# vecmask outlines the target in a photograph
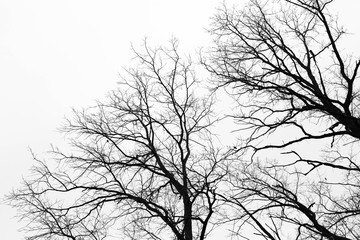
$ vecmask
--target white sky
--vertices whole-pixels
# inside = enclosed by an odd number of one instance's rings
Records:
[[[61,144],[64,138],[56,130],[62,123],[65,115],[71,116],[70,111],[72,107],[78,108],[90,105],[97,99],[103,99],[107,92],[115,88],[121,66],[126,66],[131,57],[130,42],[139,47],[142,40],[146,35],[151,43],[163,44],[173,36],[178,38],[182,47],[188,51],[192,51],[206,45],[211,39],[204,29],[208,26],[211,17],[223,0],[134,0],[130,1],[114,0],[0,0],[0,124],[1,128],[0,151],[0,197],[19,185],[22,177],[27,175],[33,160],[27,148],[32,148],[35,152],[42,153],[49,149],[51,143]],[[359,0],[338,0],[335,7],[339,14],[340,19],[352,34],[348,46],[354,47],[355,55],[360,56],[359,37]],[[13,217],[15,212],[7,206],[0,205],[0,219],[1,239],[23,239],[17,230],[20,226]],[[246,0],[232,1],[242,3]]]

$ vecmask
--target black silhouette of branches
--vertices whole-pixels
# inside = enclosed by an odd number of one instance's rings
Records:
[[[36,156],[37,166],[32,170],[33,176],[26,180],[22,188],[15,191],[8,197],[9,202],[18,209],[20,217],[29,223],[25,228],[29,233],[29,239],[105,239],[112,236],[123,239],[205,239],[216,225],[215,215],[219,206],[217,192],[217,184],[227,173],[224,163],[225,159],[215,146],[212,138],[211,127],[216,121],[213,112],[213,97],[205,95],[205,90],[199,87],[190,59],[180,57],[177,50],[178,46],[177,40],[172,40],[169,48],[162,47],[153,49],[144,44],[143,52],[134,51],[135,68],[128,68],[119,85],[119,89],[111,93],[107,102],[100,102],[94,107],[74,112],[74,119],[70,120],[63,129],[71,139],[71,147],[70,154],[53,147],[51,161],[39,160]]]
[[[342,42],[345,32],[337,23],[336,18],[328,10],[333,0],[252,0],[242,11],[224,6],[214,18],[211,32],[215,40],[215,47],[211,49],[208,56],[202,58],[203,64],[213,75],[218,88],[224,88],[234,97],[239,111],[231,115],[239,124],[239,134],[242,141],[236,152],[243,154],[246,149],[251,156],[248,162],[236,165],[229,173],[231,188],[225,198],[240,211],[231,218],[237,221],[239,226],[238,234],[246,237],[242,227],[251,224],[262,239],[360,239],[359,205],[360,187],[359,155],[360,125],[360,107],[358,71],[360,62],[345,52]],[[323,152],[311,152],[314,146],[321,148]],[[277,158],[277,162],[270,159]]]

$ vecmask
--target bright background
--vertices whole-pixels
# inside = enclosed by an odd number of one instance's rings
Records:
[[[31,0],[0,0],[0,173],[0,197],[19,186],[21,179],[29,174],[29,169],[32,164],[32,158],[29,152],[29,146],[36,153],[44,153],[50,148],[50,144],[64,145],[64,137],[56,130],[64,121],[64,116],[71,116],[71,108],[85,107],[93,104],[95,100],[103,100],[107,92],[117,87],[118,76],[123,66],[127,66],[131,59],[130,43],[139,48],[145,35],[151,44],[159,45],[164,44],[173,36],[179,39],[181,49],[193,53],[201,47],[206,47],[211,39],[205,28],[209,27],[210,18],[222,4],[223,0],[133,0],[129,1],[117,0]],[[345,46],[356,56],[360,56],[359,0],[337,0],[334,5],[334,12],[338,12],[340,21],[350,33],[349,40]],[[8,206],[0,205],[0,219],[1,239],[14,240],[23,238],[17,229],[21,226],[14,217],[15,211]],[[232,0],[224,2],[243,4],[245,0]]]

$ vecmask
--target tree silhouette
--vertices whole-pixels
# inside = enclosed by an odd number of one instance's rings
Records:
[[[29,233],[29,239],[105,239],[109,236],[124,239],[204,239],[217,224],[213,217],[217,212],[219,207],[217,192],[217,185],[227,173],[224,163],[225,158],[215,146],[212,140],[211,128],[215,121],[212,106],[215,100],[210,96],[201,97],[200,88],[189,59],[184,60],[179,57],[177,40],[172,40],[169,49],[163,47],[155,49],[148,47],[145,40],[143,53],[134,50],[136,67],[127,69],[117,91],[110,93],[108,102],[98,102],[97,106],[80,111],[74,111],[74,119],[69,121],[63,129],[71,139],[72,148],[70,154],[53,147],[51,161],[39,160],[36,156],[37,166],[32,169],[33,177],[25,181],[23,186],[7,197],[11,204],[18,208],[20,217],[30,223],[25,228]]]
[[[68,121],[63,130],[70,139],[71,149],[66,151],[53,147],[50,160],[41,160],[34,154],[37,165],[32,169],[32,176],[24,181],[23,187],[9,194],[7,201],[19,210],[19,216],[28,222],[25,229],[29,234],[28,239],[51,239],[96,240],[114,237],[124,239],[153,239],[204,240],[215,227],[232,225],[233,236],[239,239],[296,239],[337,240],[360,239],[360,146],[360,102],[358,72],[360,61],[347,54],[342,42],[345,33],[329,10],[333,0],[251,0],[243,10],[223,6],[215,16],[210,32],[214,37],[214,46],[201,60],[205,68],[212,73],[216,88],[226,90],[235,100],[235,111],[230,114],[238,125],[240,143],[225,150],[218,149],[212,129],[218,119],[214,110],[215,100],[197,79],[190,59],[179,57],[177,40],[170,41],[170,48],[149,48],[145,40],[142,53],[134,50],[135,67],[127,69],[119,84],[119,89],[110,93],[107,102],[98,102],[96,106],[79,111],[74,111],[74,118]]]
[[[346,54],[341,41],[345,33],[328,9],[333,0],[292,0],[270,1],[253,0],[241,11],[224,6],[214,18],[211,31],[215,40],[215,47],[210,50],[209,56],[202,59],[204,65],[214,76],[218,88],[225,88],[235,99],[238,105],[239,112],[232,115],[239,124],[242,143],[236,152],[244,154],[244,150],[250,151],[251,156],[250,161],[237,164],[229,174],[230,191],[223,197],[236,206],[239,211],[228,219],[239,223],[238,234],[246,236],[239,226],[252,225],[263,239],[360,239],[360,170],[359,166],[360,114],[360,106],[358,72],[360,61]],[[310,155],[311,146],[322,146],[323,152]],[[273,161],[270,156],[278,160]]]

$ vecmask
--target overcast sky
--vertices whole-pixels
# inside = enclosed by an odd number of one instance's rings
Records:
[[[49,149],[50,144],[62,144],[64,137],[56,131],[66,116],[70,116],[71,108],[85,107],[104,98],[107,92],[117,87],[118,76],[122,67],[127,65],[131,58],[130,43],[139,46],[146,35],[152,44],[164,44],[173,36],[179,39],[181,48],[186,51],[194,51],[210,42],[210,37],[204,29],[210,24],[209,18],[214,14],[215,8],[221,6],[222,0],[133,0],[129,1],[115,0],[0,0],[0,124],[1,128],[0,161],[0,196],[17,187],[22,177],[26,177],[33,160],[27,148],[31,147],[35,152],[42,153]],[[339,13],[340,20],[351,34],[347,46],[355,55],[359,56],[360,29],[358,25],[360,4],[359,0],[338,0],[334,10]],[[15,212],[6,206],[0,204],[0,219],[1,239],[22,239],[23,234],[16,231],[19,226],[13,216]],[[226,1],[228,3],[238,2],[243,5],[244,1]]]

